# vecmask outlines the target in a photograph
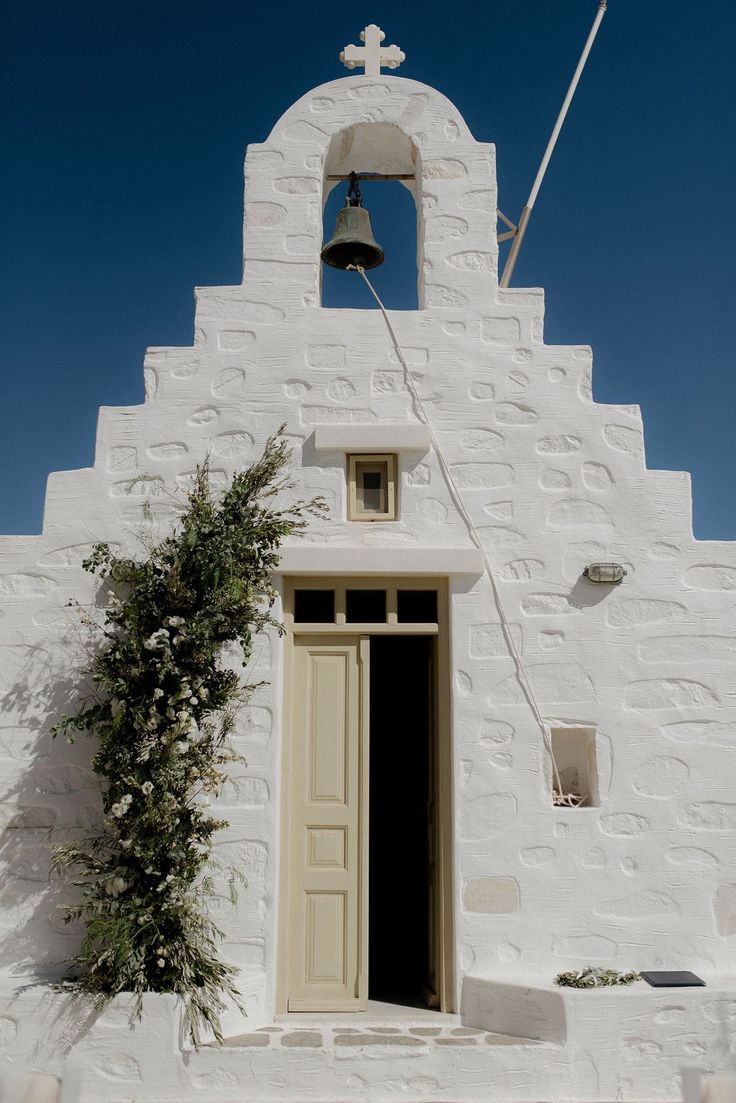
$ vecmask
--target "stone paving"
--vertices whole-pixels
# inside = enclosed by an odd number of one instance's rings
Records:
[[[226,1039],[224,1045],[229,1048],[267,1048],[353,1049],[379,1046],[417,1050],[429,1046],[448,1047],[508,1046],[513,1045],[533,1046],[543,1044],[533,1040],[491,1033],[478,1029],[453,1025],[431,1026],[425,1024],[375,1025],[361,1027],[329,1026],[321,1023],[316,1025],[266,1026],[254,1031]]]

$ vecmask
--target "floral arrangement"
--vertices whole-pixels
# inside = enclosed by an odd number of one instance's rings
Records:
[[[261,459],[235,477],[217,500],[210,489],[207,463],[198,468],[185,510],[173,534],[146,550],[142,560],[114,556],[107,544],[98,544],[82,566],[106,582],[109,594],[100,648],[86,674],[92,690],[75,716],[64,716],[51,732],[73,740],[76,730],[90,731],[99,743],[91,763],[102,787],[104,819],[100,827],[83,838],[54,849],[57,870],[73,869],[79,901],[64,909],[66,921],[81,919],[87,931],[62,985],[103,1000],[121,991],[137,993],[139,1015],[144,992],[178,993],[184,999],[194,1043],[206,1023],[220,1039],[219,1015],[228,995],[237,1003],[233,968],[219,958],[216,944],[221,934],[207,912],[207,900],[219,890],[214,874],[221,873],[234,900],[238,872],[219,868],[211,852],[214,834],[228,824],[211,816],[208,805],[226,780],[228,765],[239,760],[229,743],[237,705],[244,703],[257,686],[242,685],[238,673],[221,666],[222,646],[234,641],[242,647],[244,667],[248,663],[254,634],[269,625],[283,631],[270,612],[275,596],[271,581],[281,539],[306,527],[305,515],[323,512],[320,499],[279,508],[273,499],[292,485],[282,476],[290,453],[279,435],[268,440]]]
[[[587,989],[606,986],[629,985],[641,979],[640,974],[634,971],[623,973],[615,970],[589,966],[577,972],[561,972],[555,979],[555,983],[560,986]]]

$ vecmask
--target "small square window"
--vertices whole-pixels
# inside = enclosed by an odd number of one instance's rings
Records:
[[[386,623],[386,591],[381,589],[368,589],[364,590],[346,589],[346,623]]]
[[[406,590],[398,589],[397,594],[397,623],[436,623],[438,619],[438,603],[436,590]]]
[[[335,595],[334,590],[304,589],[295,589],[294,594],[294,621],[298,623],[333,623],[335,619]]]
[[[350,455],[348,459],[348,489],[349,493],[348,516],[350,520],[367,521],[394,520],[397,516],[396,507],[396,455]]]

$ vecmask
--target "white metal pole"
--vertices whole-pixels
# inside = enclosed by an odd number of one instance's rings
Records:
[[[518,228],[509,253],[500,282],[500,287],[508,287],[533,208],[559,136],[578,84],[607,8],[607,0],[599,0],[599,8],[564,101],[535,179],[528,199],[520,218]]]

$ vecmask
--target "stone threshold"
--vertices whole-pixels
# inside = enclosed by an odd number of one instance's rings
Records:
[[[281,1049],[302,1048],[346,1051],[366,1048],[385,1047],[389,1049],[424,1049],[430,1047],[527,1046],[538,1046],[546,1044],[535,1040],[515,1037],[457,1025],[452,1022],[439,1025],[427,1025],[426,1021],[411,1023],[352,1026],[319,1024],[275,1024],[258,1028],[252,1032],[226,1038],[224,1046],[231,1049]]]

